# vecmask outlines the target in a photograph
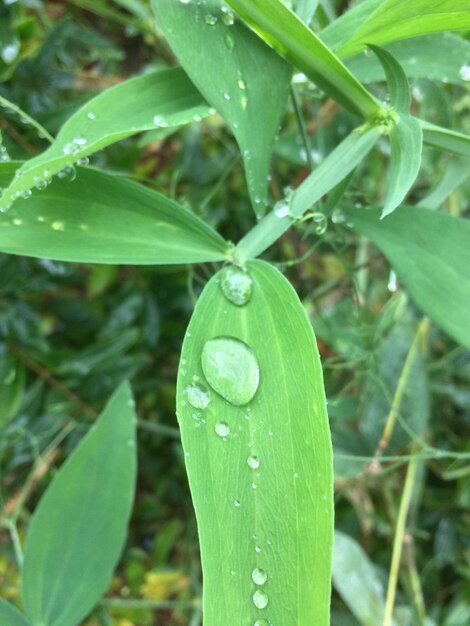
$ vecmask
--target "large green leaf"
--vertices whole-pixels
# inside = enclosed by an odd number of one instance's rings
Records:
[[[352,111],[367,118],[374,116],[380,108],[380,104],[357,80],[342,63],[316,35],[290,10],[279,0],[227,0],[261,37],[306,74],[327,94]]]
[[[168,42],[184,68],[210,104],[220,112],[233,132],[241,149],[251,198],[257,215],[263,213],[267,195],[267,181],[272,149],[280,121],[288,98],[291,73],[290,66],[237,20],[225,4],[219,0],[205,0],[201,2],[181,2],[173,0],[154,0],[152,4],[159,25],[162,29]]]
[[[31,623],[26,616],[19,611],[16,607],[0,598],[0,622],[2,626],[32,626]]]
[[[313,207],[323,196],[335,187],[352,172],[359,163],[366,157],[377,141],[381,133],[379,127],[373,127],[364,132],[354,131],[343,140],[302,183],[289,197],[282,201],[241,239],[236,248],[236,255],[238,259],[244,260],[257,257],[278,239],[285,231],[289,229],[295,219],[301,218],[303,214]]]
[[[414,117],[402,114],[390,133],[391,159],[389,170],[387,190],[384,207],[382,213],[382,217],[388,215],[400,205],[415,181],[418,175],[421,163],[423,140],[423,134],[420,124]]]
[[[48,626],[76,626],[94,606],[106,589],[123,547],[133,500],[136,474],[136,441],[134,404],[129,386],[124,383],[114,394],[97,422],[59,471],[41,500],[32,518],[26,540],[22,587],[22,592],[27,613],[34,624]]]
[[[458,36],[448,33],[440,33],[432,35],[403,40],[387,45],[386,49],[396,58],[409,78],[427,78],[461,85],[465,82],[462,77],[461,71],[463,60],[470,57],[470,42]],[[346,65],[355,76],[363,83],[369,83],[384,80],[384,72],[382,67],[375,56],[366,51],[347,60]],[[438,56],[435,51],[439,50]]]
[[[131,135],[147,130],[184,124],[208,114],[208,108],[201,95],[181,69],[171,69],[153,73],[129,80],[105,91],[101,94],[88,102],[65,123],[53,144],[44,152],[38,156],[25,162],[18,175],[4,193],[0,200],[0,210],[7,207],[24,192],[35,187],[42,188],[51,177],[97,150]]]
[[[419,308],[455,339],[470,348],[470,326],[468,322],[468,312],[470,308],[470,275],[468,269],[470,265],[470,221],[415,207],[401,207],[384,220],[379,221],[379,211],[350,208],[345,211],[346,218],[353,228],[370,239],[384,252],[398,276]]]
[[[178,414],[189,480],[198,522],[204,581],[204,626],[284,624],[328,626],[329,608],[333,514],[332,483],[332,458],[321,367],[313,333],[305,312],[291,286],[275,268],[261,261],[247,263],[247,274],[233,268],[220,272],[209,282],[197,304],[184,341],[177,391]]]
[[[366,13],[366,6],[361,9],[361,18],[357,22],[358,27],[343,45],[337,50],[337,54],[341,57],[351,56],[370,44],[380,45],[402,39],[438,32],[457,30],[464,30],[470,28],[470,10],[468,0],[441,0],[437,1],[423,0],[386,0],[380,3],[375,0],[370,0],[363,5],[368,5],[372,12]]]
[[[9,253],[68,261],[116,264],[173,264],[223,260],[226,255],[227,244],[216,232],[190,212],[166,197],[128,180],[88,168],[79,167],[74,182],[56,178],[44,191],[37,191],[27,199],[20,198],[7,213],[0,213],[0,251]],[[5,163],[0,165],[0,185],[11,178],[16,164]]]

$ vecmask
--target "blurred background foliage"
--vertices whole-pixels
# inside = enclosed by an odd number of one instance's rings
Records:
[[[294,285],[312,321],[322,355],[335,453],[337,544],[331,626],[379,625],[399,505],[410,453],[419,460],[399,582],[397,625],[460,626],[470,623],[470,473],[467,454],[470,419],[470,354],[426,321],[409,300],[380,251],[345,227],[339,209],[328,223],[308,221],[291,230],[264,256],[278,265]],[[0,595],[19,604],[18,570],[10,537],[23,537],[32,510],[59,465],[83,435],[120,381],[130,379],[136,396],[139,419],[139,477],[136,502],[126,549],[107,596],[86,623],[90,626],[195,626],[200,623],[201,582],[196,530],[174,412],[176,375],[182,339],[197,295],[216,267],[121,267],[79,265],[0,255],[0,462],[2,525],[0,532]],[[15,103],[54,135],[71,113],[96,93],[131,76],[176,63],[154,22],[146,0],[71,0],[67,2],[0,0],[0,96]],[[175,130],[148,132],[114,145],[91,157],[91,164],[132,177],[177,199],[235,242],[255,223],[235,142],[220,117],[215,114],[202,123]],[[273,158],[270,191],[274,201],[308,175],[308,161],[319,162],[354,125],[354,120],[302,79],[295,83],[311,146],[309,156],[301,139],[292,102],[286,112]],[[420,78],[413,82],[413,110],[429,121],[469,132],[470,91],[464,86]],[[428,148],[411,201],[419,202],[437,188],[433,200],[442,211],[461,216],[468,214],[469,184],[445,183],[453,165],[448,156]],[[0,110],[0,159],[28,159],[48,145],[22,113],[4,105]],[[344,197],[349,204],[377,204],[383,196],[385,142],[354,176]],[[324,0],[316,14],[316,27],[323,27],[349,3]],[[389,441],[379,445],[389,413],[397,420]],[[372,87],[382,99],[386,94],[383,82]]]

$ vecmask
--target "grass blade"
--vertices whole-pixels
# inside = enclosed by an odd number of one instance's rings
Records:
[[[177,405],[189,480],[198,521],[204,580],[204,626],[260,624],[329,624],[330,569],[333,520],[332,482],[332,460],[320,361],[310,323],[293,289],[277,270],[262,261],[253,261],[246,267],[253,281],[251,299],[243,306],[235,306],[222,292],[228,276],[219,273],[209,282],[196,306],[183,347],[181,366],[178,377]],[[243,345],[236,372],[225,359],[229,352],[227,346],[213,343],[217,337]],[[259,379],[253,367],[253,354],[259,365]],[[254,375],[260,387],[252,386]]]
[[[422,129],[418,121],[411,116],[401,115],[399,121],[390,132],[391,154],[391,160],[388,175],[388,182],[385,202],[382,214],[382,218],[394,211],[402,202],[415,181],[418,175],[421,164],[423,137]]]
[[[204,222],[175,202],[134,182],[90,168],[77,168],[76,180],[70,181],[56,178],[44,191],[37,191],[28,199],[19,198],[9,213],[0,213],[0,252],[66,261],[115,264],[173,264],[225,260],[228,244]],[[0,164],[0,185],[9,183],[18,164],[10,163]]]
[[[279,0],[228,0],[230,5],[242,16],[259,35],[263,39],[300,69],[328,95],[350,110],[366,118],[372,118],[380,108],[380,104],[357,80],[330,50],[302,21]]]
[[[129,80],[105,91],[87,103],[66,122],[60,131],[54,143],[42,154],[25,162],[18,175],[4,192],[0,200],[0,211],[9,208],[13,201],[27,191],[36,187],[42,188],[54,175],[94,152],[124,138],[143,131],[165,126],[179,126],[208,114],[208,108],[199,92],[181,69],[171,69],[157,72]]]
[[[33,623],[51,626],[74,626],[84,618],[105,591],[125,541],[128,520],[132,506],[136,474],[135,427],[136,419],[130,387],[124,383],[114,394],[97,422],[59,471],[35,510],[27,535],[22,585],[22,592],[27,613]]]
[[[370,47],[381,63],[387,79],[390,101],[390,103],[395,110],[400,113],[408,114],[411,106],[411,95],[407,77],[403,69],[390,52],[377,46],[370,45]]]
[[[432,33],[455,30],[464,30],[470,28],[470,11],[468,0],[442,0],[438,2],[431,2],[427,0],[415,0],[411,3],[407,0],[386,0],[380,3],[373,1],[369,3],[370,7],[376,10],[368,14],[366,18],[349,39],[337,50],[337,54],[343,58],[355,54],[370,44],[380,45],[394,41]],[[365,13],[364,9],[360,16],[364,17]]]
[[[11,604],[0,598],[0,623],[4,626],[32,626],[31,623],[25,615],[19,611],[16,607]]]
[[[462,185],[470,176],[470,164],[467,159],[459,157],[451,157],[448,162],[443,177],[427,196],[421,199],[417,206],[423,207],[429,209],[438,209],[452,193]]]
[[[419,120],[421,126],[423,130],[423,135],[424,141],[427,145],[458,155],[470,158],[470,136],[445,128],[432,124],[423,120]]]
[[[374,242],[384,253],[417,306],[452,337],[465,346],[470,347],[470,327],[468,323],[468,312],[470,308],[470,278],[468,270],[470,266],[470,224],[467,220],[416,207],[403,207],[398,209],[385,220],[379,222],[379,210],[366,211],[351,207],[345,211],[345,216],[354,229]]]
[[[170,45],[180,62],[206,99],[224,118],[237,139],[244,162],[250,196],[256,213],[260,215],[264,212],[267,195],[267,183],[272,149],[289,93],[291,67],[234,17],[234,13],[218,0],[183,3],[173,0],[153,0],[153,8],[157,21]]]

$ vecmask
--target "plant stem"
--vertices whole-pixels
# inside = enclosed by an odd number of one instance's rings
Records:
[[[5,517],[3,521],[4,524],[8,530],[11,538],[14,550],[18,568],[21,571],[23,567],[23,561],[24,561],[22,548],[16,524],[14,520],[9,517]]]
[[[38,132],[39,136],[47,139],[51,144],[54,140],[53,136],[40,124],[36,120],[30,116],[14,103],[10,101],[2,96],[0,96],[0,105],[6,109],[10,109],[16,113],[20,118],[20,120],[25,121],[35,128]]]
[[[311,172],[314,168],[314,163],[312,157],[311,151],[311,147],[305,123],[302,113],[299,101],[297,94],[293,85],[291,83],[290,91],[298,126],[302,139],[304,146],[307,162]]]
[[[413,457],[408,466],[405,482],[398,515],[395,533],[392,556],[386,600],[384,615],[383,626],[392,626],[392,618],[401,557],[405,533],[406,521],[409,508],[415,479],[418,460]]]

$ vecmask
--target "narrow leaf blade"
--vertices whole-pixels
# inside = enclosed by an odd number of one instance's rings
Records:
[[[411,94],[407,77],[402,67],[390,52],[377,46],[370,45],[370,47],[379,60],[383,67],[387,80],[391,106],[400,113],[407,114],[409,113],[411,102]]]
[[[355,230],[372,240],[384,253],[417,306],[452,337],[465,346],[470,347],[470,327],[468,323],[468,312],[470,308],[470,278],[468,270],[470,266],[470,224],[467,220],[416,207],[403,207],[398,209],[385,220],[379,221],[379,214],[377,210],[366,211],[353,208],[347,209],[345,213],[347,219]]]
[[[353,112],[367,118],[372,117],[380,108],[380,104],[357,80],[334,54],[302,21],[279,0],[228,0],[229,4],[249,23],[259,36],[311,78],[325,93]]]
[[[134,495],[136,472],[136,450],[135,415],[131,391],[127,384],[123,384],[114,394],[97,422],[60,470],[42,498],[33,516],[26,540],[22,590],[26,611],[32,622],[49,626],[74,626],[84,618],[105,591],[123,546]]]
[[[204,606],[205,626],[254,624],[257,619],[275,623],[328,625],[329,621],[330,570],[333,520],[332,482],[332,460],[320,361],[310,324],[294,290],[276,269],[262,261],[253,261],[247,267],[253,281],[251,300],[243,306],[236,306],[226,299],[221,290],[223,275],[218,274],[209,282],[196,306],[183,347],[177,394],[179,420],[191,490],[198,520],[204,579]],[[243,406],[235,406],[209,387],[200,360],[208,340],[228,337],[245,343],[259,363],[259,386],[252,400]],[[194,377],[210,391],[211,399],[205,409],[196,409],[189,403]],[[246,370],[239,359],[235,364],[241,377]],[[258,576],[257,567],[265,573]]]
[[[424,141],[427,145],[458,155],[470,158],[470,136],[445,128],[429,123],[423,120],[419,120],[421,126],[423,130],[423,135]]]
[[[31,626],[31,623],[25,615],[19,611],[16,607],[11,604],[0,598],[0,623],[4,626]]]
[[[272,149],[280,121],[288,98],[291,74],[290,66],[284,61],[234,17],[233,13],[219,0],[207,0],[203,3],[197,2],[181,3],[174,0],[154,0],[152,4],[157,21],[170,45],[180,62],[206,99],[224,118],[234,134],[242,152],[249,190],[253,205],[257,214],[263,214],[267,196],[267,181]]]
[[[391,159],[389,170],[387,193],[383,210],[382,217],[388,215],[400,205],[415,181],[418,175],[421,164],[423,137],[421,126],[415,118],[407,115],[401,115],[399,120],[390,133]]]
[[[73,181],[55,179],[44,191],[37,191],[27,199],[20,198],[7,213],[0,213],[0,252],[66,261],[115,264],[174,264],[223,260],[226,255],[227,245],[219,235],[201,220],[175,202],[142,186],[122,178],[89,168],[77,168],[77,178]],[[16,164],[6,163],[0,165],[0,185],[11,178]]]
[[[64,124],[53,144],[44,152],[38,156],[25,162],[17,176],[4,192],[0,200],[0,210],[7,208],[24,192],[49,181],[52,176],[86,156],[115,142],[142,131],[154,129],[158,126],[176,126],[190,122],[194,117],[198,119],[208,114],[208,108],[201,95],[181,69],[172,69],[156,72],[129,80],[105,91],[87,103]]]

